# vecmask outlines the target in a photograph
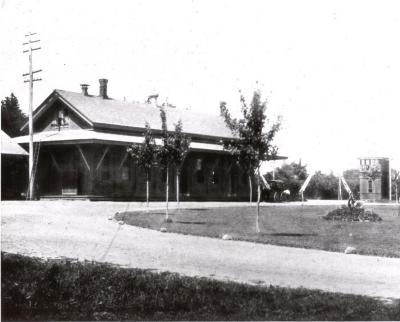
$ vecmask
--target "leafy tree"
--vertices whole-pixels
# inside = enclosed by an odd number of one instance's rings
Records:
[[[256,231],[260,233],[259,224],[259,208],[261,188],[260,187],[260,167],[262,162],[271,160],[276,156],[278,149],[273,143],[274,138],[280,127],[280,119],[270,126],[267,132],[264,132],[264,127],[268,121],[266,115],[266,102],[261,100],[261,93],[255,90],[250,106],[248,106],[243,95],[240,98],[242,109],[243,118],[238,120],[231,117],[225,102],[220,102],[220,113],[224,118],[227,125],[236,137],[235,139],[223,140],[224,148],[230,152],[242,168],[247,174],[249,178],[250,196],[250,203],[252,198],[252,176],[257,174],[257,188],[258,186],[257,201]]]
[[[184,162],[189,151],[190,144],[191,140],[187,136],[183,134],[182,129],[183,131],[181,119],[175,126],[175,131],[171,135],[171,143],[173,147],[172,158],[172,162],[175,166],[176,172],[176,192],[177,204],[179,208],[179,185],[181,170]]]
[[[306,165],[302,165],[300,160],[300,163],[293,162],[289,164],[283,164],[282,166],[275,169],[275,179],[283,181],[283,185],[285,189],[289,189],[292,197],[297,196],[301,187],[303,183],[306,179],[308,175],[307,172]],[[270,172],[265,175],[267,181],[272,180],[273,176],[271,172]]]
[[[1,101],[1,129],[11,137],[20,136],[20,129],[27,121],[27,117],[20,109],[19,103],[17,98],[12,92],[10,96]]]
[[[325,174],[318,170],[313,176],[305,192],[305,193],[309,198],[318,199],[336,199],[338,195],[338,185],[339,177],[335,176],[332,172],[329,174]]]
[[[146,201],[147,209],[149,206],[149,185],[151,169],[152,169],[157,149],[150,125],[146,122],[144,136],[144,140],[142,144],[133,144],[127,149],[128,153],[132,156],[138,166],[144,170],[146,177]]]
[[[173,136],[168,133],[166,117],[165,109],[161,107],[160,111],[160,115],[162,123],[162,145],[158,147],[157,152],[157,159],[162,169],[164,169],[166,176],[166,216],[165,221],[169,221],[168,205],[169,193],[169,170],[171,165],[174,161],[175,151],[174,141]]]

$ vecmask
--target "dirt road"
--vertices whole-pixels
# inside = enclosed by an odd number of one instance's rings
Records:
[[[191,276],[205,276],[217,279],[265,285],[269,284],[290,287],[303,287],[328,291],[357,294],[378,297],[400,299],[400,259],[369,256],[349,255],[324,251],[275,246],[166,233],[119,224],[113,220],[108,220],[115,212],[142,207],[141,203],[125,203],[70,201],[53,201],[49,202],[2,202],[2,251],[44,257],[68,257],[114,263],[129,267],[150,268],[158,270],[175,272]],[[217,203],[189,203],[185,206],[225,206]],[[162,207],[162,204],[153,204],[152,207]]]

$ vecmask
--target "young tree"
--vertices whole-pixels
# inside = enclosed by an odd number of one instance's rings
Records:
[[[234,157],[237,163],[246,174],[248,178],[249,186],[249,202],[251,206],[253,198],[253,185],[252,178],[254,175],[254,170],[257,166],[256,161],[253,156],[252,150],[245,145],[249,140],[245,141],[244,138],[241,138],[240,129],[245,126],[245,120],[243,119],[239,120],[232,118],[228,109],[225,102],[220,102],[220,113],[224,118],[227,125],[235,136],[239,136],[239,140],[223,140],[224,149],[229,150]],[[244,103],[244,99],[241,95],[241,102]],[[244,111],[242,107],[242,109],[244,115]],[[243,107],[246,105],[241,105]],[[243,130],[243,134],[245,134]]]
[[[20,136],[20,128],[25,124],[27,120],[27,116],[20,110],[19,103],[17,98],[12,92],[10,96],[1,101],[1,129],[11,137]]]
[[[261,101],[261,92],[255,91],[249,108],[246,103],[245,99],[242,94],[240,98],[242,109],[243,118],[238,120],[232,118],[227,107],[225,102],[221,102],[220,107],[220,113],[224,118],[227,125],[236,137],[235,139],[227,140],[223,141],[225,149],[229,150],[236,160],[239,165],[246,171],[249,177],[250,195],[250,201],[252,197],[252,186],[251,177],[256,174],[257,178],[257,201],[256,230],[258,234],[260,232],[259,225],[259,209],[261,189],[260,184],[260,167],[262,162],[272,160],[276,156],[278,149],[273,143],[274,138],[280,127],[280,121],[279,119],[270,126],[268,130],[264,133],[264,128],[269,122],[266,116],[266,101]]]
[[[144,136],[144,140],[142,144],[133,144],[128,147],[127,151],[133,158],[138,166],[144,170],[146,177],[146,201],[147,209],[149,206],[149,187],[150,175],[151,171],[154,161],[156,155],[157,149],[153,135],[150,127],[148,123],[146,123],[145,128]]]
[[[173,146],[173,151],[172,162],[175,166],[176,172],[176,191],[177,205],[179,209],[179,185],[181,170],[184,162],[188,153],[191,140],[187,136],[183,134],[182,122],[179,120],[175,127],[175,131],[171,135],[171,142]]]
[[[169,173],[170,165],[173,163],[175,154],[173,138],[168,132],[167,127],[166,113],[164,108],[160,108],[160,115],[162,123],[162,145],[158,147],[157,152],[157,158],[161,168],[164,169],[166,177],[165,176],[166,184],[166,216],[165,221],[169,221],[169,211],[168,207],[169,191]]]

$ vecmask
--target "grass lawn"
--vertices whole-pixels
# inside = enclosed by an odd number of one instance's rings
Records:
[[[121,220],[128,224],[158,230],[162,227],[166,228],[168,232],[172,232],[220,238],[225,234],[230,234],[235,240],[245,240],[254,242],[324,250],[342,252],[349,246],[355,247],[358,254],[400,257],[400,218],[399,205],[381,206],[366,206],[366,210],[372,210],[382,217],[383,221],[379,222],[344,222],[323,220],[322,216],[339,206],[311,206],[289,205],[284,206],[274,205],[260,208],[260,234],[255,233],[255,217],[256,211],[255,207],[244,207],[171,210],[170,215],[172,223],[164,222],[165,215],[164,210],[120,213],[116,215],[116,220]]]
[[[386,305],[378,300],[366,297],[322,292],[313,290],[272,287],[250,286],[236,283],[220,282],[202,278],[191,278],[169,273],[156,273],[148,270],[126,269],[104,264],[88,262],[73,262],[68,260],[56,261],[48,261],[11,254],[2,253],[1,260],[2,271],[1,292],[2,320],[9,320],[396,320],[400,319],[400,303]]]

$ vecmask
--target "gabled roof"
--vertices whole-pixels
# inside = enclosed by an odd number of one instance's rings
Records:
[[[28,154],[23,148],[4,132],[1,129],[1,154],[16,155],[28,155]]]
[[[45,102],[55,95],[80,114],[80,116],[95,127],[110,128],[122,128],[143,129],[147,121],[153,130],[161,130],[160,108],[151,104],[145,103],[120,101],[113,99],[106,99],[96,96],[86,96],[81,93],[59,90],[55,90],[34,112],[34,116],[42,113],[44,109],[50,105]],[[232,133],[225,123],[222,117],[215,115],[211,115],[196,113],[192,111],[178,108],[167,107],[166,109],[168,130],[173,130],[176,123],[181,119],[184,132],[189,134],[202,136],[224,138],[229,138],[233,137]]]

